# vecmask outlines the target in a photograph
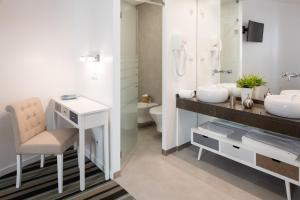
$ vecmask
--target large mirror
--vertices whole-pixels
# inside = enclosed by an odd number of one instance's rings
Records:
[[[235,82],[242,74],[258,74],[263,77],[266,82],[266,89],[270,89],[273,94],[277,94],[284,90],[300,89],[300,65],[299,67],[300,59],[300,1],[278,0],[221,0],[221,38],[222,42],[221,65],[223,71],[232,70],[232,73],[225,73],[221,74],[221,83]]]
[[[221,0],[220,27],[220,35],[222,44],[221,55],[221,67],[224,72],[230,72],[228,73],[220,73],[220,81],[223,83],[228,83],[235,82],[239,78],[241,74],[242,56],[241,47],[242,49],[241,41],[242,43],[242,36],[241,25],[242,27],[241,18],[241,8],[239,3],[235,0]]]

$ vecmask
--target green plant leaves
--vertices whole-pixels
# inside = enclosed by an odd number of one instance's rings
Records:
[[[243,77],[236,81],[238,87],[241,88],[252,88],[260,86],[267,84],[266,83],[261,76],[253,74],[247,74],[249,75],[244,75]]]

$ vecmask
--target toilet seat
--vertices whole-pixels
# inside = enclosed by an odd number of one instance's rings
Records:
[[[137,123],[139,124],[143,124],[148,123],[153,121],[152,117],[150,115],[150,109],[156,106],[158,106],[158,104],[156,103],[147,103],[139,102],[137,105]]]
[[[157,106],[150,109],[150,114],[157,115],[161,115],[162,113],[162,106]]]
[[[139,102],[137,108],[139,109],[152,108],[159,105],[160,104],[154,103],[147,103]]]

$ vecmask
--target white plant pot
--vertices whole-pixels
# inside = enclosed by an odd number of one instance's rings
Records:
[[[247,99],[248,96],[248,94],[251,99],[253,94],[253,89],[251,88],[242,88],[241,90],[241,94],[242,104],[244,100]]]
[[[265,86],[257,86],[259,87],[255,87],[253,91],[253,95],[252,98],[257,100],[261,100],[263,101],[267,92],[268,92],[268,88]]]

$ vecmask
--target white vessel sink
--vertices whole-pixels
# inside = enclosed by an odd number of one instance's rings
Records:
[[[270,95],[266,97],[264,104],[266,111],[272,114],[283,117],[290,118],[300,118],[300,95]]]
[[[220,86],[228,89],[229,93],[229,95],[232,95],[236,97],[240,97],[241,95],[241,88],[238,88],[236,84],[237,83],[222,83],[217,86]]]
[[[283,95],[300,95],[300,90],[283,90],[283,92],[282,90],[280,94]]]
[[[221,103],[227,101],[229,96],[229,92],[228,89],[219,85],[210,85],[208,86],[202,86],[198,88],[197,93],[197,99],[204,102],[213,103]]]

